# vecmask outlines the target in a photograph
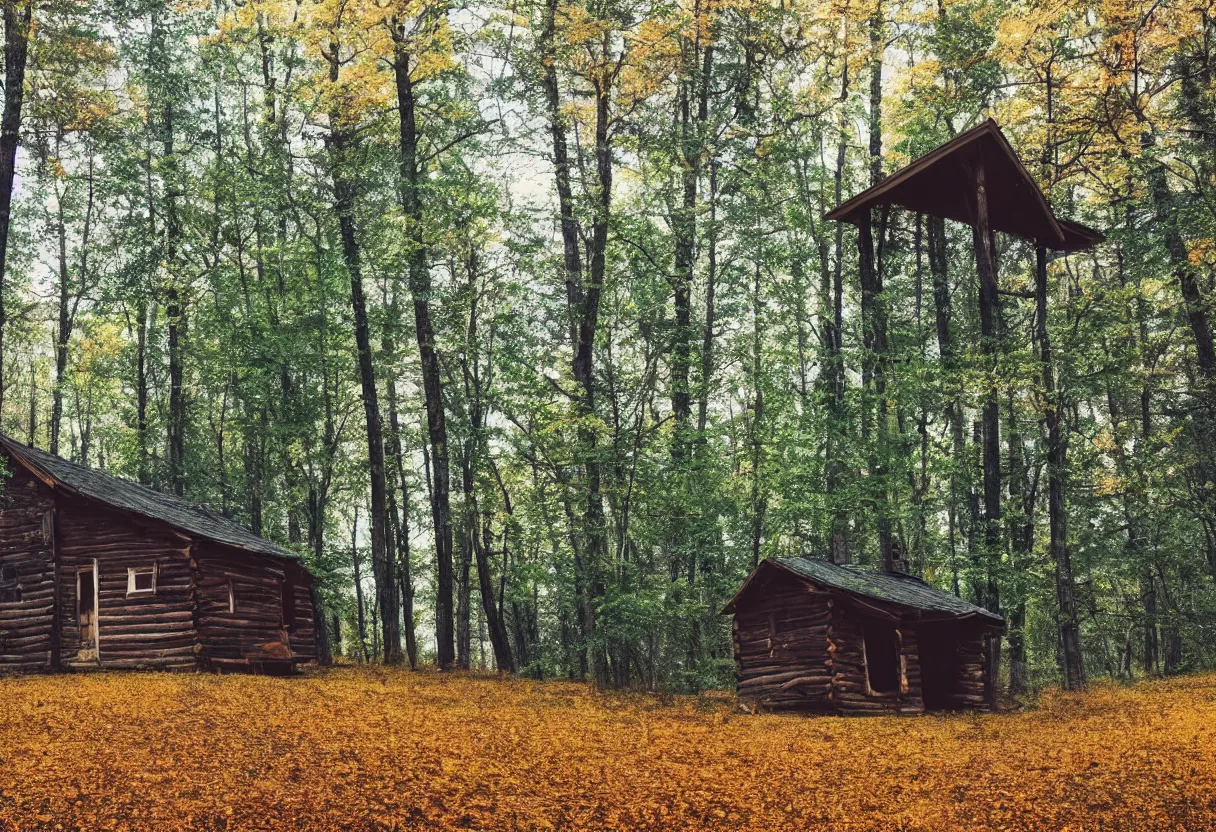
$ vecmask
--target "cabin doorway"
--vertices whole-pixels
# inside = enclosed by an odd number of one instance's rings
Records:
[[[918,635],[924,706],[928,710],[945,710],[958,706],[952,697],[955,692],[958,669],[957,649],[958,637],[956,629],[948,624],[930,624],[921,626]]]
[[[85,567],[77,571],[77,621],[80,632],[81,650],[81,658],[95,658],[98,637],[97,624],[97,595],[96,572],[95,567]]]
[[[864,653],[868,687],[871,693],[882,694],[894,694],[899,692],[901,676],[899,637],[894,623],[866,620],[863,625]]]

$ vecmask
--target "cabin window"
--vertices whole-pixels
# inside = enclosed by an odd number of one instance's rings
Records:
[[[893,623],[870,621],[866,621],[863,627],[863,634],[867,680],[870,691],[874,693],[895,693],[899,691],[900,681],[900,655],[898,634]]]
[[[290,578],[286,578],[282,584],[282,614],[284,627],[289,631],[294,631],[296,624],[296,609],[294,585]]]
[[[128,583],[127,596],[144,595],[152,595],[156,594],[157,574],[157,569],[154,565],[149,567],[137,567],[128,569]]]
[[[12,564],[2,564],[0,568],[0,603],[14,603],[22,600],[18,569]]]
[[[235,614],[236,610],[236,603],[235,582],[233,579],[229,579],[228,584],[228,612],[231,614]]]

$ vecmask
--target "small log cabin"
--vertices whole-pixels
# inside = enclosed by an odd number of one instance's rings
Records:
[[[0,434],[0,614],[0,673],[98,669],[225,670],[285,674],[316,657],[314,581],[295,554],[259,537],[233,521],[182,500],[25,446]]]
[[[1004,631],[1003,618],[903,573],[873,571],[804,558],[772,558],[760,563],[722,612],[732,614],[738,700],[748,710],[797,711],[842,714],[917,714],[927,710],[985,709],[991,679],[985,660],[984,637]]]

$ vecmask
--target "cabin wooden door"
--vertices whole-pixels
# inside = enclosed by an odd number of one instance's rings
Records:
[[[94,567],[87,567],[79,570],[77,574],[77,613],[82,653],[94,650],[97,641],[96,574]]]

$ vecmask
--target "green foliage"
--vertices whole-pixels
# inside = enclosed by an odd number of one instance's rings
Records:
[[[3,431],[47,447],[59,422],[59,454],[171,488],[169,307],[182,295],[186,495],[307,553],[347,655],[359,655],[354,558],[359,555],[368,646],[377,612],[366,534],[368,469],[346,270],[335,207],[334,172],[350,176],[384,422],[397,416],[402,458],[388,460],[423,657],[431,656],[435,586],[429,450],[407,269],[424,242],[449,432],[458,581],[477,657],[486,652],[473,543],[486,543],[489,575],[521,673],[541,677],[607,674],[600,682],[686,690],[730,685],[730,624],[717,613],[759,558],[776,555],[827,557],[840,541],[858,564],[877,565],[880,516],[926,580],[976,598],[991,577],[1023,643],[1031,686],[1056,679],[1059,634],[1054,562],[1047,531],[1046,398],[1034,319],[1034,251],[1023,241],[998,238],[1003,339],[992,378],[981,355],[970,229],[947,224],[944,275],[934,274],[927,219],[898,211],[877,219],[888,350],[871,342],[861,308],[854,229],[823,220],[825,211],[870,183],[870,122],[878,128],[887,173],[992,114],[1000,120],[1059,213],[1107,231],[1101,248],[1051,262],[1048,324],[1067,447],[1067,529],[1088,670],[1120,677],[1214,666],[1216,528],[1211,389],[1199,372],[1178,270],[1194,269],[1206,307],[1215,269],[1212,21],[1178,9],[1056,8],[985,2],[836,9],[766,5],[560,4],[549,33],[541,5],[409,8],[419,129],[421,221],[401,208],[398,123],[384,4],[46,4],[33,53],[5,295]],[[996,561],[982,559],[975,424],[991,378],[1000,392],[1004,518]],[[602,220],[604,281],[594,334],[591,406],[572,366]],[[580,286],[570,287],[555,188],[553,124],[566,132]],[[871,31],[881,35],[880,106],[870,99]],[[335,163],[332,115],[358,138]],[[943,360],[937,322],[945,298],[954,360]],[[605,144],[596,158],[596,103],[607,106]],[[337,44],[343,76],[332,83],[327,56]],[[544,85],[553,65],[557,110]]]

